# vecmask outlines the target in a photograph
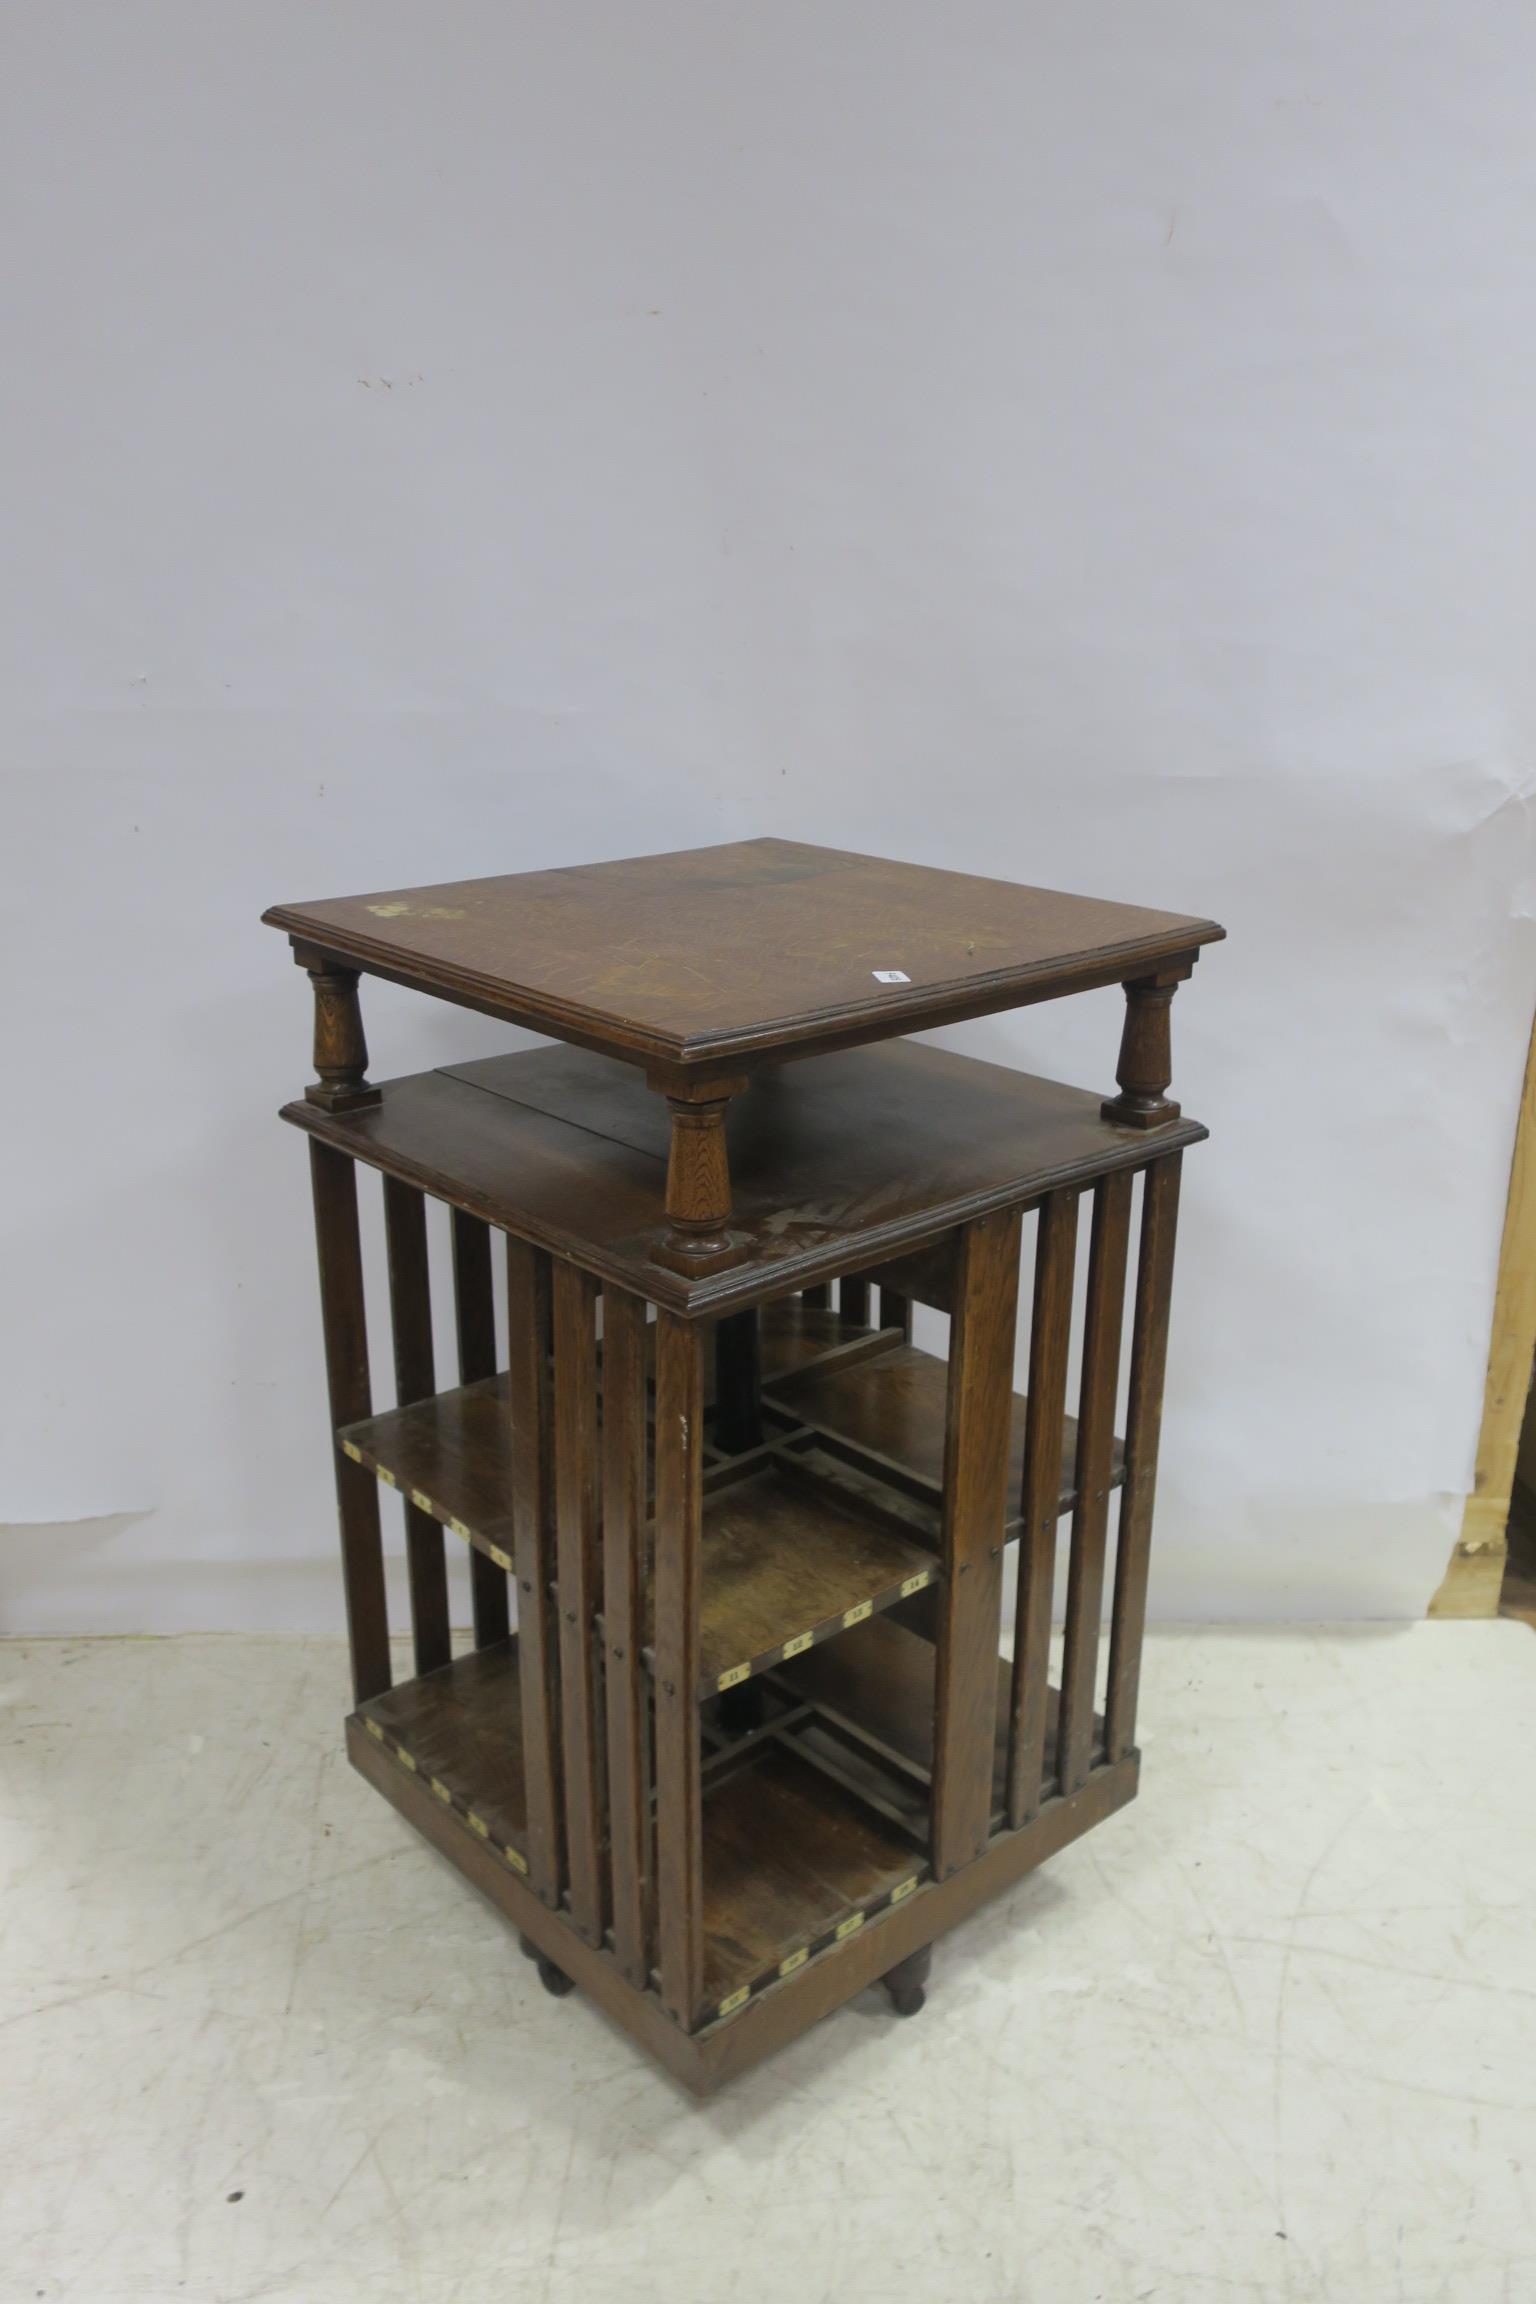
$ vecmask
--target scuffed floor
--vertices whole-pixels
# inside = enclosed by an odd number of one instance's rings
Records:
[[[1161,1633],[1149,1643],[1141,1801],[940,1946],[927,2011],[903,2024],[873,1992],[705,2107],[682,2096],[580,2000],[547,1999],[505,1925],[343,1763],[344,1659],[334,1642],[222,1637],[1,1647],[4,1893],[0,1921],[0,2298],[134,2304],[482,2304],[826,2304],[935,2297],[961,2304],[1525,2304],[1536,2283],[1536,1640],[1509,1622],[1373,1630]]]

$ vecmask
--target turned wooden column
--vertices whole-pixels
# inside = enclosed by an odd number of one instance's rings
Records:
[[[380,1089],[366,1080],[368,1055],[357,990],[360,972],[343,966],[324,954],[295,942],[294,960],[308,972],[315,996],[313,1059],[319,1079],[305,1088],[305,1100],[332,1111],[352,1110],[379,1104]]]
[[[1157,1128],[1179,1118],[1180,1105],[1165,1094],[1172,1078],[1170,1007],[1177,986],[1192,974],[1192,957],[1169,964],[1155,973],[1123,984],[1127,1004],[1116,1074],[1120,1094],[1102,1103],[1103,1117],[1119,1125],[1143,1129]]]
[[[650,1084],[666,1095],[672,1120],[666,1187],[667,1227],[651,1250],[653,1261],[696,1277],[721,1269],[735,1259],[740,1244],[730,1231],[731,1189],[724,1119],[731,1099],[747,1085],[743,1078],[680,1083],[652,1078]]]

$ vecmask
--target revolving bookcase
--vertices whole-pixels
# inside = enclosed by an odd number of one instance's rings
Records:
[[[662,856],[273,908],[314,988],[316,1080],[282,1116],[308,1133],[355,1708],[346,1725],[352,1763],[511,1918],[551,1991],[582,1990],[691,2088],[707,2092],[881,1979],[900,2013],[920,2008],[933,1940],[1135,1794],[1136,1711],[1181,1154],[1206,1133],[1170,1100],[1169,1006],[1215,923],[770,839]],[[906,1033],[1118,983],[1126,998],[1115,1094],[1108,1098],[913,1042]],[[559,1043],[371,1084],[357,993],[364,972],[488,1013]],[[376,1411],[368,1363],[357,1167],[382,1173],[396,1406]],[[414,1672],[393,1681],[379,1486],[402,1497]],[[450,1208],[457,1382],[440,1383],[433,1347],[426,1201]],[[469,1547],[472,1646],[451,1637],[445,1532]],[[1066,1556],[1066,1630],[1052,1680],[1052,1604],[1059,1550]],[[912,1305],[930,1307],[947,1352],[913,1343]],[[1027,1394],[1013,1391],[1021,1299],[1028,1309]],[[499,1342],[493,1258],[506,1266],[506,1334]],[[1078,1261],[1086,1260],[1080,1348],[1072,1336]],[[1018,1596],[1003,1622],[1009,1552]]]

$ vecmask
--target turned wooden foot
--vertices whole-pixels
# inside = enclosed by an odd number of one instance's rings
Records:
[[[932,1966],[932,1946],[925,1946],[887,1972],[882,1979],[896,2013],[903,2018],[917,2014],[925,2004],[925,1987]]]
[[[574,1981],[546,1957],[539,1956],[537,1963],[538,1974],[545,1991],[556,1997],[564,1997],[574,1989]]]

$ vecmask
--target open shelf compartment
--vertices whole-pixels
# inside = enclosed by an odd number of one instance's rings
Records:
[[[808,1366],[765,1380],[765,1405],[789,1426],[814,1431],[828,1447],[849,1451],[859,1462],[937,1500],[942,1495],[949,1372],[946,1361],[900,1340],[877,1357]],[[1028,1400],[1016,1392],[1012,1401],[1006,1535],[1017,1537]],[[1064,1421],[1059,1512],[1065,1514],[1074,1509],[1078,1421],[1068,1414]],[[1124,1443],[1115,1440],[1109,1485],[1117,1488],[1124,1479]]]
[[[515,1634],[362,1702],[356,1712],[367,1734],[519,1875],[527,1875],[527,1809],[518,1642]]]

